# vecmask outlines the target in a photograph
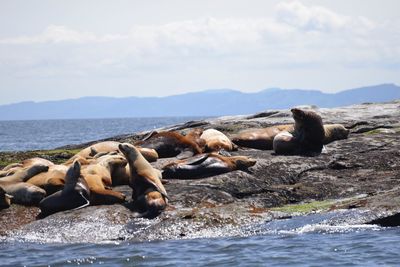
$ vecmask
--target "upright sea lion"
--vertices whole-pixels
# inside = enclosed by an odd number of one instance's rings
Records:
[[[119,144],[119,149],[125,156],[128,162],[131,172],[130,185],[132,188],[132,198],[136,207],[142,212],[144,217],[156,217],[160,212],[166,208],[167,204],[167,193],[161,181],[162,176],[160,171],[152,167],[146,159],[144,158],[136,147],[127,143]]]
[[[232,138],[232,142],[237,145],[243,147],[247,147],[256,149],[267,150],[273,150],[273,141],[276,135],[283,131],[294,132],[294,124],[287,124],[285,125],[279,125],[258,129],[250,129],[244,130],[240,132]]]
[[[181,158],[187,158],[202,152],[202,150],[197,143],[188,136],[184,136],[176,132],[152,132],[144,139],[135,143],[135,147],[136,146],[143,148],[148,148],[156,150],[160,158],[176,157]]]
[[[98,161],[96,164],[92,164],[82,169],[82,175],[87,182],[91,192],[90,197],[90,205],[103,205],[119,203],[123,203],[125,200],[125,195],[119,192],[111,190],[112,182],[112,175],[115,170],[118,169],[124,168],[127,163],[126,159],[120,155],[107,155],[98,159]]]
[[[26,205],[36,205],[47,194],[44,190],[31,184],[25,183],[25,181],[29,179],[33,176],[43,171],[47,171],[48,167],[43,165],[35,165],[30,167],[22,168],[14,174],[0,179],[0,186],[5,190],[7,194],[11,195],[13,198],[12,202],[14,203]]]
[[[12,196],[6,193],[6,192],[1,186],[0,189],[0,210],[8,208],[11,204],[11,202]]]
[[[291,111],[295,122],[294,129],[294,133],[285,132],[276,136],[273,142],[273,147],[276,154],[297,154],[314,155],[321,152],[322,150],[325,137],[325,131],[323,125],[322,118],[318,114],[313,111],[305,111],[294,107]]]
[[[232,151],[237,149],[236,145],[231,142],[231,141],[226,135],[219,131],[215,129],[208,129],[204,131],[200,137],[201,139],[205,140],[205,151],[208,152],[216,152],[221,150],[222,149],[228,151]]]
[[[39,204],[41,211],[38,217],[41,218],[57,212],[62,211],[81,208],[88,206],[90,203],[90,192],[88,184],[85,180],[81,175],[81,166],[79,162],[75,161],[73,165],[68,169],[65,179],[65,185],[63,189],[43,199]]]
[[[245,156],[234,156],[228,157],[222,156],[216,153],[207,153],[198,155],[186,160],[183,160],[168,164],[163,167],[163,172],[162,174],[163,178],[186,179],[194,179],[207,177],[216,175],[236,170],[248,171],[248,168],[256,164],[256,160],[250,158]]]

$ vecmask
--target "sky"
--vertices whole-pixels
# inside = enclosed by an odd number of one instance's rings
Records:
[[[304,0],[300,1],[236,0],[153,0],[149,1],[137,0],[0,0],[0,105],[25,101],[42,101],[75,98],[86,96],[164,96],[204,90],[228,88],[248,92],[254,92],[269,88],[288,88],[313,89],[329,92],[383,83],[400,83],[400,0]]]

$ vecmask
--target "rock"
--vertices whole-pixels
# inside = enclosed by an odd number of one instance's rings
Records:
[[[325,222],[332,225],[343,223],[356,224],[372,223],[387,226],[398,225],[400,210],[400,100],[388,103],[364,104],[332,109],[309,107],[320,113],[325,123],[340,123],[352,129],[348,139],[336,141],[326,145],[326,149],[321,155],[314,157],[276,155],[271,151],[263,151],[251,149],[240,149],[231,155],[244,155],[257,159],[257,164],[250,168],[250,173],[236,171],[207,178],[192,180],[171,180],[165,186],[170,198],[170,204],[166,211],[154,220],[140,219],[128,209],[121,205],[90,207],[80,210],[55,214],[39,221],[34,219],[36,210],[15,205],[6,210],[0,211],[0,235],[8,239],[13,238],[44,240],[54,234],[60,242],[77,240],[81,235],[86,242],[101,242],[107,240],[145,240],[224,236],[258,233],[256,226],[275,219],[288,218],[300,214],[313,214],[318,211],[332,211],[335,215]],[[285,111],[268,111],[253,115],[221,117],[164,128],[185,131],[192,127],[215,128],[230,136],[243,129],[269,126],[279,124],[293,123],[289,110]],[[125,142],[140,139],[145,133],[127,135],[107,139]],[[174,158],[157,160],[153,166],[159,169]],[[130,195],[130,187],[119,187],[125,194]],[[350,212],[336,212],[344,209]],[[58,229],[62,229],[63,235],[60,235]],[[15,224],[19,217],[24,218]],[[9,220],[15,221],[10,226]]]

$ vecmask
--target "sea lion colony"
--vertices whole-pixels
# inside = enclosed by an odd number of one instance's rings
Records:
[[[124,204],[143,217],[152,218],[160,214],[168,204],[168,195],[163,183],[168,179],[195,179],[207,177],[237,170],[247,171],[256,164],[256,160],[243,156],[231,156],[229,152],[245,147],[264,150],[274,150],[275,154],[300,154],[308,156],[316,156],[322,151],[323,145],[333,141],[347,138],[350,131],[340,124],[323,125],[322,118],[315,112],[295,108],[291,110],[295,123],[258,129],[248,129],[228,138],[225,134],[214,129],[195,128],[185,135],[175,132],[152,132],[143,139],[132,144],[110,141],[97,143],[82,150],[63,164],[56,165],[46,159],[34,158],[6,166],[0,172],[0,209],[8,208],[11,203],[40,206],[41,212],[39,218],[61,211],[81,208],[90,205]],[[176,161],[166,164],[160,171],[149,164],[162,157],[176,157]],[[128,204],[124,194],[113,189],[117,185],[129,185],[132,189],[132,199]]]

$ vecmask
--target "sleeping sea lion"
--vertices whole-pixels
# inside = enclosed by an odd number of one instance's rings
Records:
[[[32,184],[41,188],[45,190],[48,196],[60,190],[64,187],[65,181],[65,177],[68,170],[68,167],[64,165],[53,165],[51,166],[50,166],[47,172],[43,172],[34,176],[25,182]]]
[[[201,139],[205,140],[205,151],[208,152],[217,152],[221,150],[222,149],[228,151],[232,151],[237,149],[236,145],[231,142],[231,141],[226,135],[219,131],[215,129],[208,129],[204,131],[200,137]]]
[[[135,146],[138,146],[138,149],[143,148],[148,148],[156,150],[160,158],[176,157],[181,158],[187,158],[202,152],[202,150],[196,142],[192,140],[190,136],[184,136],[176,132],[158,132],[154,131],[142,140],[135,143]]]
[[[90,205],[105,205],[119,203],[123,203],[125,200],[125,195],[119,192],[111,190],[112,182],[112,174],[116,168],[124,168],[127,163],[126,159],[120,155],[107,155],[98,159],[98,163],[89,165],[82,169],[82,175],[88,184],[90,191]]]
[[[11,202],[12,196],[6,193],[6,192],[1,186],[0,189],[0,210],[8,208],[11,204]]]
[[[321,153],[325,137],[325,131],[323,125],[322,118],[318,114],[313,111],[307,111],[296,108],[292,108],[291,111],[295,122],[293,134],[288,132],[285,132],[275,137],[273,143],[273,147],[276,154],[296,154],[313,155]]]
[[[43,165],[34,165],[34,166],[23,168],[19,170],[14,174],[0,179],[0,186],[5,190],[7,194],[13,196],[12,202],[17,204],[28,205],[35,205],[39,203],[39,201],[43,199],[46,194],[44,190],[38,187],[24,182],[29,179],[33,176],[41,172],[47,171],[48,167]]]
[[[3,177],[8,176],[13,174],[18,170],[19,170],[24,166],[20,163],[13,163],[4,167],[0,172],[0,178]]]
[[[256,160],[250,158],[245,156],[236,156],[228,157],[222,156],[216,153],[207,153],[205,154],[201,154],[186,160],[183,160],[168,164],[163,167],[163,172],[162,174],[163,178],[186,179],[194,179],[207,177],[216,175],[236,170],[248,171],[248,168],[255,165]]]
[[[347,139],[348,136],[350,131],[342,125],[340,124],[325,124],[324,127],[325,137],[323,143],[326,144],[330,143],[337,140]]]
[[[105,142],[100,142],[92,145],[82,150],[75,155],[75,156],[79,156],[87,159],[95,157],[97,154],[102,153],[106,153],[119,152],[118,147],[120,143],[115,141],[103,141]],[[147,149],[142,149],[144,150],[139,149],[142,154],[148,161],[152,162],[157,160],[158,159],[158,155],[155,150]],[[98,157],[103,155],[100,154]]]
[[[232,142],[238,146],[251,148],[265,150],[273,150],[273,140],[275,136],[279,133],[283,131],[294,132],[294,124],[287,124],[285,125],[279,125],[258,129],[249,129],[241,131],[236,135],[232,138]]]
[[[35,165],[44,165],[49,167],[54,165],[54,163],[48,160],[43,158],[35,157],[36,158],[25,159],[27,160],[22,161],[22,167],[27,167]]]
[[[141,212],[143,212],[143,217],[154,217],[161,213],[167,207],[167,193],[161,181],[161,172],[151,166],[147,160],[142,155],[136,147],[127,143],[119,144],[119,149],[125,156],[128,162],[130,169],[130,185],[132,189],[132,197],[135,207]]]
[[[79,162],[75,161],[73,165],[68,169],[65,179],[65,185],[63,189],[43,199],[39,204],[41,212],[37,217],[42,218],[57,212],[74,209],[84,208],[90,204],[90,192],[89,187],[86,181],[81,176],[81,166]]]

